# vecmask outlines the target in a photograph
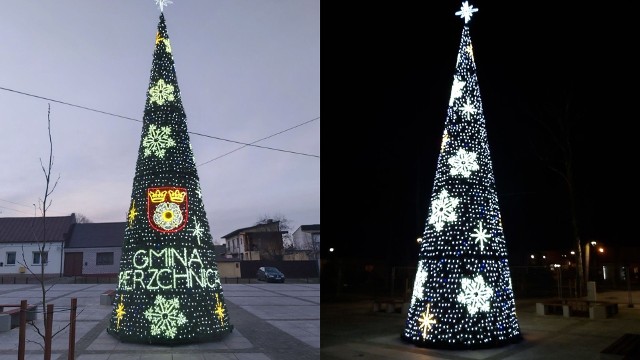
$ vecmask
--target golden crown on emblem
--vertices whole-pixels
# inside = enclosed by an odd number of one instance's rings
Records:
[[[161,189],[157,189],[155,192],[150,190],[148,193],[151,199],[151,202],[156,203],[158,203],[163,202],[166,196],[167,192],[166,190],[164,191],[159,190]]]
[[[172,202],[178,203],[182,203],[183,202],[186,195],[186,193],[185,191],[181,191],[177,189],[175,190],[169,190],[169,196]]]

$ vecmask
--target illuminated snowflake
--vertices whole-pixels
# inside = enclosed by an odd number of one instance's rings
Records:
[[[193,221],[195,222],[194,229],[191,230],[194,236],[196,236],[198,241],[198,244],[201,244],[201,238],[204,234],[204,228],[200,226],[200,225],[196,220]]]
[[[465,19],[465,23],[467,23],[470,19],[474,12],[477,12],[478,10],[477,8],[473,8],[473,5],[469,6],[468,1],[465,1],[462,6],[460,10],[461,11],[456,12],[455,15],[459,15],[460,17]]]
[[[158,205],[154,211],[153,220],[159,227],[165,230],[171,230],[177,227],[181,224],[183,220],[183,216],[178,204],[165,202]]]
[[[464,278],[461,280],[462,284],[462,289],[458,296],[457,300],[465,305],[470,314],[474,314],[479,311],[489,311],[490,302],[489,301],[493,294],[492,289],[486,285],[483,277],[479,275],[474,279]]]
[[[170,338],[174,338],[177,331],[177,327],[183,324],[187,321],[185,316],[179,311],[179,301],[176,299],[166,300],[162,295],[158,295],[155,300],[153,307],[148,309],[144,312],[145,316],[151,323],[151,334],[156,336],[160,334]]]
[[[163,159],[167,148],[175,146],[175,142],[170,136],[172,130],[168,127],[162,127],[158,128],[154,123],[149,126],[149,131],[143,140],[144,156],[147,156],[153,154]]]
[[[486,229],[483,229],[483,226],[481,221],[479,221],[478,228],[474,231],[476,231],[476,233],[470,236],[476,238],[476,242],[480,242],[480,250],[483,251],[484,247],[484,242],[488,239],[490,239],[490,235],[486,232]]]
[[[150,97],[150,102],[155,102],[159,105],[163,105],[165,102],[174,100],[174,86],[170,84],[166,84],[164,80],[160,79],[149,91]]]
[[[431,208],[431,215],[429,219],[429,224],[433,224],[436,230],[438,231],[442,230],[445,222],[450,222],[455,221],[457,217],[454,211],[460,199],[450,197],[445,189],[438,196],[432,203]]]
[[[469,118],[470,120],[470,116],[476,112],[476,110],[471,103],[470,104],[468,99],[466,103],[458,110],[462,110],[462,112],[466,114],[468,120]]]
[[[454,76],[454,82],[452,87],[451,98],[450,96],[449,106],[453,105],[455,99],[462,95],[462,89],[466,83],[467,82],[461,81],[459,80],[458,76]]]
[[[432,327],[433,324],[436,324],[436,320],[434,319],[434,315],[430,313],[430,304],[427,304],[427,306],[426,310],[421,316],[418,320],[420,324],[419,327],[422,330],[423,334],[423,338],[426,338],[428,330]]]
[[[427,279],[428,275],[426,270],[424,267],[424,261],[420,260],[418,264],[418,268],[415,279],[414,284],[411,302],[412,307],[416,300],[422,299],[424,291],[424,285]]]
[[[456,175],[460,174],[468,178],[472,171],[478,170],[479,168],[476,160],[477,156],[474,152],[468,152],[462,148],[458,150],[457,154],[451,157],[448,162],[451,166],[451,175]]]

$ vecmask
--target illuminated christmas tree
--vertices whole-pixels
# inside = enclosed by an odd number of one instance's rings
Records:
[[[460,11],[455,13],[465,20],[458,56],[428,215],[422,239],[412,297],[405,328],[401,338],[418,346],[436,348],[469,349],[496,347],[522,340],[516,314],[506,247],[491,161],[468,23],[476,9],[464,2]]]
[[[161,12],[156,36],[150,80],[143,118],[142,133],[127,220],[116,295],[108,332],[122,341],[155,344],[172,344],[216,341],[232,331],[220,281],[209,224],[205,213],[199,180],[187,130],[186,117],[180,95],[169,38],[162,9],[167,0],[156,0],[160,5]]]

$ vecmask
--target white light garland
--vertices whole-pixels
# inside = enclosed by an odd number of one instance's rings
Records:
[[[421,244],[413,290],[402,339],[423,347],[465,349],[495,347],[520,341],[522,337],[515,311],[515,303],[499,206],[477,76],[468,26],[464,25],[462,32],[442,139],[427,219]],[[477,10],[464,1],[461,11],[455,14],[465,19],[465,25]]]
[[[201,195],[200,184],[175,71],[164,15],[160,13],[160,20],[157,29],[147,99],[145,103],[141,138],[128,213],[116,292],[117,301],[114,305],[107,332],[123,342],[171,345],[221,340],[233,330],[226,306],[210,229]],[[162,7],[171,1],[156,2]]]

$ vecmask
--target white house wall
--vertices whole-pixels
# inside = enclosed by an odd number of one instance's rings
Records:
[[[312,233],[302,231],[299,229],[293,233],[293,241],[295,249],[300,250],[312,250]]]
[[[121,247],[104,247],[100,248],[72,248],[66,249],[66,252],[82,252],[83,254],[82,275],[102,274],[115,274],[119,273],[119,268],[122,251]],[[96,262],[97,253],[102,253],[104,252],[113,252],[113,264],[109,265],[97,265]]]
[[[41,270],[40,265],[33,264],[33,252],[39,252],[38,243],[2,243],[0,246],[0,263],[3,263],[0,267],[0,275],[9,274],[11,275],[20,274],[20,268],[25,267],[25,274],[28,274],[30,269],[32,273],[40,274]],[[63,255],[62,251],[63,245],[61,242],[55,242],[53,243],[47,243],[44,250],[48,252],[48,263],[44,265],[44,273],[58,275],[62,273]],[[7,264],[7,252],[16,252],[15,266]]]

